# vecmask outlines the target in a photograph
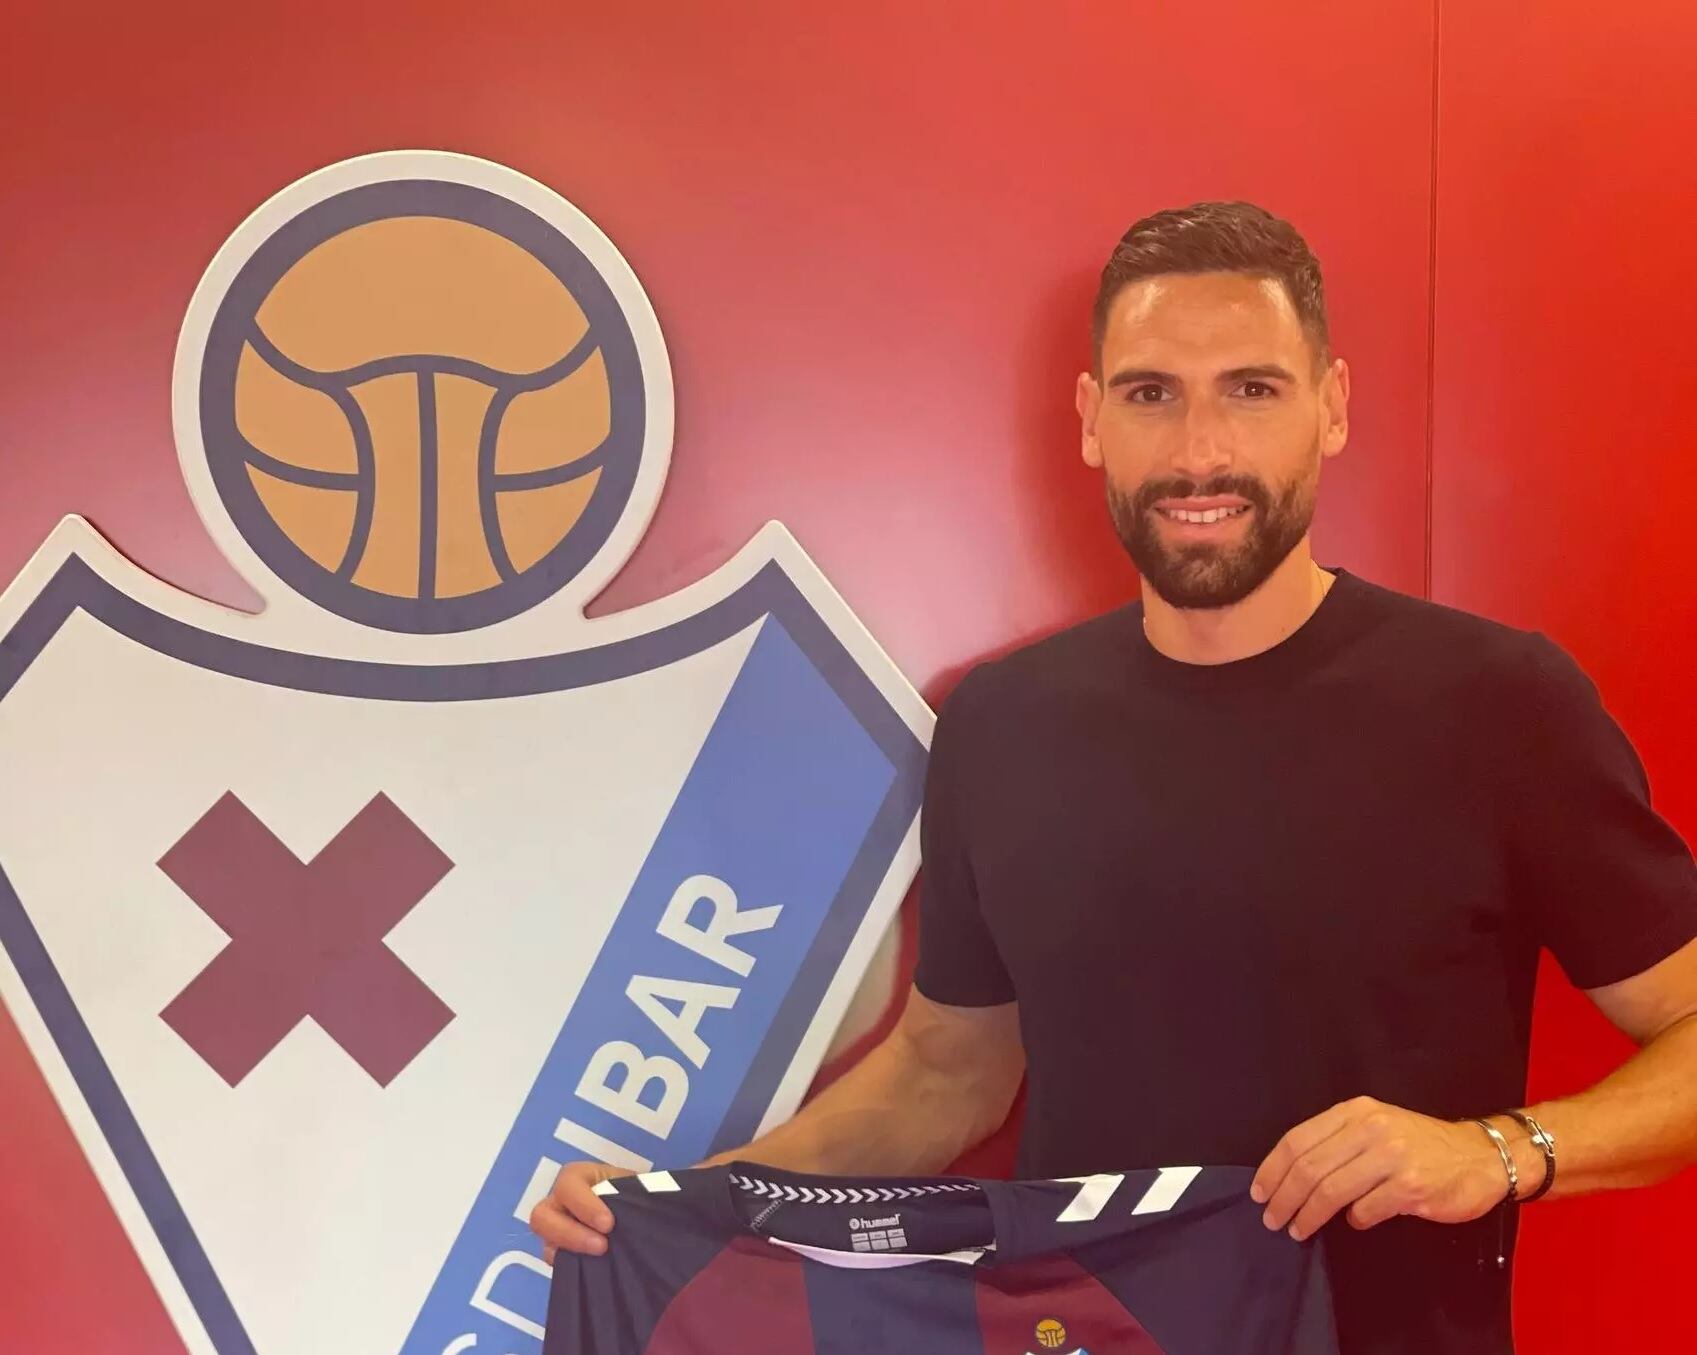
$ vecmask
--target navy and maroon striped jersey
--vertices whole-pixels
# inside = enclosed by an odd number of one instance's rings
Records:
[[[1267,1231],[1247,1192],[1252,1173],[1242,1168],[1174,1168],[1020,1183],[941,1178],[828,1178],[741,1164],[623,1178],[597,1187],[616,1217],[610,1248],[600,1258],[559,1254],[552,1283],[543,1355],[1049,1355],[1336,1355],[1330,1296],[1319,1248]]]

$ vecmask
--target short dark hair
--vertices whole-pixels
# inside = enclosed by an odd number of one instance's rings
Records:
[[[1093,310],[1092,331],[1094,359],[1098,368],[1109,311],[1120,292],[1130,283],[1157,275],[1226,271],[1279,280],[1284,287],[1312,347],[1317,373],[1330,364],[1329,329],[1320,263],[1292,224],[1247,201],[1197,203],[1156,213],[1135,222],[1120,240],[1102,272]]]

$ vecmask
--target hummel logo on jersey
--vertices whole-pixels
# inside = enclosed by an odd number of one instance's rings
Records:
[[[861,1252],[901,1250],[907,1247],[906,1234],[900,1226],[900,1214],[885,1218],[864,1220],[856,1218],[849,1221],[851,1243],[853,1250]]]

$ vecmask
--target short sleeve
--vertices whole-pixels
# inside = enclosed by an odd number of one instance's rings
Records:
[[[943,707],[934,732],[928,765],[921,823],[919,946],[914,982],[921,995],[941,1004],[971,1007],[999,1005],[1015,1000],[1013,985],[983,915],[972,859],[973,821],[969,800],[974,756],[984,752],[973,726],[976,671],[961,682]]]
[[[1594,989],[1641,973],[1697,937],[1697,866],[1679,832],[1652,808],[1648,780],[1641,761],[1625,733],[1605,709],[1594,684],[1567,652],[1539,633],[1528,648],[1509,719],[1518,732],[1504,813],[1516,897],[1541,943],[1549,948],[1575,985]]]

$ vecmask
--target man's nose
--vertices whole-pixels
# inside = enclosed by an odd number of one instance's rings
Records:
[[[1207,402],[1195,402],[1187,409],[1184,424],[1173,455],[1173,471],[1200,482],[1230,469],[1233,464],[1229,436],[1217,411]]]

